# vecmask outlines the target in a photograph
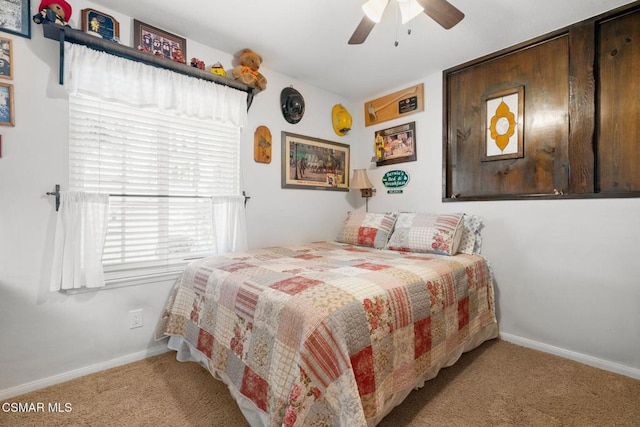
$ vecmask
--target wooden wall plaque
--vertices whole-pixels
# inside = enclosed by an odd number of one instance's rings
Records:
[[[254,161],[261,163],[267,163],[267,164],[271,162],[272,143],[272,138],[270,130],[265,126],[259,126],[256,130],[254,134]]]
[[[369,126],[424,111],[424,84],[419,84],[364,103],[365,126]]]

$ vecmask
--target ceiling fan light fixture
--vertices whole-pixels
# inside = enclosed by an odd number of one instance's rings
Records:
[[[424,8],[415,0],[397,0],[400,10],[401,16],[401,20],[402,24],[405,24],[422,13],[424,12]]]
[[[364,4],[363,4],[362,8],[366,16],[375,23],[379,23],[382,17],[382,15],[388,4],[389,0],[369,0]]]

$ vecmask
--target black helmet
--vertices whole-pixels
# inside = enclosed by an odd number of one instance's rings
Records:
[[[298,123],[303,117],[305,109],[305,104],[304,99],[298,91],[292,87],[287,87],[282,90],[281,95],[281,106],[283,115],[286,121],[293,124]]]

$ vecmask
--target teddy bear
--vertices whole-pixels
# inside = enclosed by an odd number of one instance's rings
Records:
[[[33,16],[33,20],[36,24],[40,24],[44,22],[52,23],[64,26],[69,27],[68,22],[70,20],[72,13],[72,6],[64,0],[42,0],[38,8],[39,12]]]
[[[232,76],[236,79],[247,85],[257,87],[262,90],[266,90],[267,80],[258,70],[262,62],[262,57],[256,53],[249,49],[243,49],[237,56],[237,64],[232,70]]]

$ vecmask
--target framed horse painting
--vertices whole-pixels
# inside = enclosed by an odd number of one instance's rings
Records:
[[[319,190],[349,191],[350,149],[349,145],[334,142],[290,133],[282,131],[282,188],[301,188]]]

